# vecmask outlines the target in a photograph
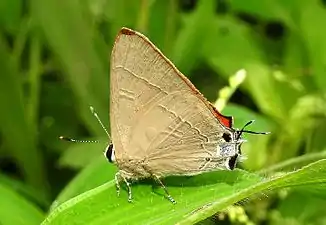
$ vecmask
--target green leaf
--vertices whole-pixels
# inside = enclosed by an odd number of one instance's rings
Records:
[[[303,94],[301,90],[296,90],[285,74],[281,74],[286,78],[287,82],[278,80],[275,72],[265,61],[263,55],[264,51],[260,49],[256,39],[254,39],[250,27],[229,16],[220,16],[214,21],[214,25],[210,30],[209,35],[204,44],[203,54],[210,65],[216,72],[222,71],[224,76],[228,77],[241,69],[247,70],[247,77],[243,86],[250,94],[258,106],[265,114],[273,117],[278,120],[286,120],[288,112],[298,97]],[[282,95],[287,96],[281,98]]]
[[[326,112],[325,102],[324,98],[317,95],[311,95],[307,94],[297,100],[292,108],[289,112],[286,122],[287,126],[281,126],[282,130],[278,131],[283,134],[276,139],[274,144],[274,148],[270,155],[270,161],[275,163],[274,159],[280,160],[284,160],[291,157],[295,157],[298,153],[299,147],[303,144],[303,140],[312,141],[310,137],[316,132],[315,127],[321,124],[321,120],[326,117],[325,111]]]
[[[12,190],[16,192],[35,203],[43,207],[48,207],[50,203],[48,198],[41,193],[41,192],[34,188],[24,183],[19,180],[13,178],[0,173],[0,184],[5,185],[12,188]]]
[[[247,77],[244,85],[258,106],[266,115],[270,115],[278,119],[286,117],[286,105],[279,96],[280,87],[273,76],[272,71],[263,60],[261,48],[259,49],[253,38],[249,27],[243,24],[231,17],[220,17],[214,21],[214,25],[210,30],[209,36],[204,44],[204,48],[203,53],[209,63],[216,72],[222,71],[224,76],[228,77],[240,69],[245,69],[247,72]]]
[[[184,25],[178,34],[176,39],[174,45],[173,53],[171,58],[174,63],[182,73],[187,74],[195,67],[201,54],[203,44],[206,38],[206,33],[210,28],[212,24],[211,22],[215,16],[215,1],[211,0],[202,0],[197,3],[196,9],[190,14],[192,15],[187,15]]]
[[[13,0],[15,1],[7,0],[3,0],[1,1],[0,2],[0,27],[4,27],[6,31],[12,33],[16,33],[19,29],[20,19],[22,13],[23,5],[21,0]]]
[[[112,223],[113,220],[115,224],[128,224],[137,222],[139,224],[188,224],[200,221],[214,214],[230,205],[259,193],[285,187],[293,187],[310,184],[316,187],[321,187],[325,189],[326,177],[326,160],[321,160],[296,171],[281,175],[264,179],[255,174],[239,170],[231,171],[219,171],[200,175],[193,177],[171,177],[166,179],[166,183],[172,196],[176,199],[178,203],[174,205],[164,198],[161,190],[152,191],[149,185],[138,184],[133,186],[133,190],[134,202],[131,204],[127,202],[127,195],[125,191],[122,191],[121,196],[117,198],[113,180],[101,186],[86,192],[62,204],[54,210],[46,219],[42,224],[65,224],[74,222],[76,224],[99,224]]]
[[[82,170],[62,191],[52,205],[51,210],[58,206],[69,199],[101,185],[110,180],[113,179],[115,174],[117,170],[116,167],[109,163],[103,156],[99,157]]]
[[[6,186],[7,185],[0,184],[0,197],[1,201],[0,208],[0,225],[31,225],[40,224],[44,218],[43,213],[37,208],[29,202],[24,199],[13,190]]]
[[[297,168],[299,168],[313,162],[321,159],[326,158],[326,151],[322,151],[322,152],[306,154],[304,155],[288,159],[279,163],[266,168],[259,171],[260,174],[270,174],[274,172],[281,171],[291,171]]]
[[[321,1],[313,0],[308,2],[303,2],[298,9],[298,11],[300,18],[298,22],[300,31],[303,38],[305,42],[305,45],[308,51],[308,56],[311,63],[311,68],[313,72],[316,83],[319,87],[319,88],[325,92],[326,88],[325,68],[326,58],[326,41],[325,43],[326,36],[325,32],[320,32],[325,28],[319,21],[326,21],[326,16],[324,7]]]
[[[261,50],[253,38],[250,27],[230,16],[218,16],[211,22],[212,25],[207,33],[208,38],[202,43],[203,47],[202,53],[211,67],[218,73],[221,71],[221,75],[223,75],[227,78],[232,75],[237,71],[246,67],[246,65],[255,63],[259,64],[263,63]],[[247,77],[251,75],[247,73]]]
[[[0,34],[0,66],[1,74],[0,91],[1,89],[0,100],[1,108],[5,110],[0,110],[0,131],[5,142],[10,152],[9,153],[16,161],[25,178],[27,183],[39,189],[39,191],[44,191],[45,182],[45,178],[42,155],[36,145],[36,134],[32,127],[32,121],[28,120],[23,97],[24,95],[22,85],[21,75],[16,65],[14,65],[10,52],[5,43],[4,39]]]
[[[287,73],[287,75],[293,78],[298,77],[300,77],[297,75],[304,75],[309,73],[308,63],[306,62],[307,58],[307,51],[304,45],[304,42],[301,36],[294,32],[289,32],[289,33],[286,37],[286,44],[284,48],[284,54],[283,58],[284,62],[284,69]],[[300,88],[299,84],[298,87],[296,88]]]
[[[289,11],[289,6],[291,6],[291,3],[282,3],[285,1],[279,0],[263,0],[265,1],[249,0],[245,1],[239,0],[229,0],[231,4],[230,4],[233,11],[240,12],[244,12],[246,13],[255,15],[265,19],[272,20],[283,20],[281,21],[288,23],[286,24],[291,24],[293,23],[290,12]]]
[[[326,218],[325,211],[324,207],[320,207],[321,205],[325,205],[326,201],[323,199],[311,196],[308,192],[302,192],[294,191],[284,198],[280,203],[277,208],[279,213],[274,215],[272,218],[272,224],[293,224],[293,220],[298,222],[294,224],[309,224],[314,225],[325,224]]]
[[[315,129],[311,133],[310,137],[307,138],[306,152],[317,152],[325,150],[325,141],[324,141],[326,130],[326,120],[324,119],[320,120],[319,119],[315,126]]]
[[[124,0],[120,1],[109,1],[107,9],[107,15],[109,18],[111,24],[110,29],[112,31],[112,35],[114,38],[123,25],[125,27],[135,28],[135,27],[137,23],[137,19],[143,12],[140,11],[141,5],[136,1],[131,1]]]
[[[89,110],[89,105],[93,105],[105,124],[109,124],[108,117],[103,116],[108,114],[107,103],[109,96],[109,89],[108,62],[107,53],[109,49],[99,35],[93,29],[90,18],[88,18],[84,12],[82,5],[77,1],[65,1],[61,2],[54,0],[45,1],[39,0],[32,0],[31,3],[32,14],[36,24],[41,28],[49,45],[55,54],[57,59],[60,63],[70,83],[74,93],[78,100],[78,104],[79,114],[91,131],[98,135],[103,134],[102,128],[95,122],[93,117]]]
[[[148,38],[153,41],[153,42],[163,53],[165,55],[170,58],[173,49],[171,48],[174,46],[176,33],[176,28],[179,24],[179,20],[178,7],[177,2],[173,0],[167,1],[155,1],[152,6],[150,12],[148,31]]]
[[[248,71],[247,88],[249,90],[252,97],[255,101],[261,110],[267,115],[271,116],[277,121],[286,121],[288,112],[287,110],[288,106],[285,102],[283,98],[278,94],[281,89],[278,82],[273,75],[271,69],[267,65],[256,63],[252,63],[254,64],[249,64],[245,67]]]

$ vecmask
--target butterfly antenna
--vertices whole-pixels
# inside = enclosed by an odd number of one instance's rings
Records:
[[[243,130],[243,133],[257,134],[266,135],[272,133],[270,132],[258,132],[247,130]]]
[[[71,142],[84,143],[99,143],[99,141],[97,140],[79,140],[63,136],[58,137],[62,140]]]
[[[98,122],[99,122],[101,126],[104,130],[111,141],[111,137],[109,133],[102,122],[94,108],[91,106],[90,105],[90,109],[92,113],[96,118]]]
[[[258,132],[247,130],[245,130],[246,127],[250,125],[254,122],[255,122],[255,120],[251,120],[247,122],[239,132],[239,138],[242,134],[243,133],[258,134],[267,135],[265,134],[270,134],[270,132]]]

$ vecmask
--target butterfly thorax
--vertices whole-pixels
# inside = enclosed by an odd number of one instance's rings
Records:
[[[144,159],[131,159],[127,157],[123,157],[118,159],[117,160],[117,165],[120,171],[120,172],[124,173],[125,177],[131,179],[135,180],[144,178],[152,176],[151,175],[151,174],[146,167],[146,161],[145,163]]]
[[[104,153],[104,155],[108,160],[108,161],[117,165],[119,169],[120,173],[122,173],[125,178],[130,179],[139,179],[144,178],[152,176],[151,175],[150,171],[146,168],[146,160],[142,158],[131,158],[125,154],[122,155],[116,158],[115,151],[113,144],[112,143],[107,146],[107,147]]]

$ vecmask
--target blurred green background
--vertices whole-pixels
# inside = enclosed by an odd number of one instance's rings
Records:
[[[245,136],[250,141],[243,145],[243,151],[248,159],[239,166],[248,171],[260,171],[266,175],[270,166],[279,165],[281,172],[291,171],[308,163],[325,157],[326,117],[326,2],[321,0],[300,1],[295,0],[136,0],[69,0],[0,0],[0,203],[0,224],[39,224],[45,217],[54,198],[70,191],[67,185],[81,169],[97,165],[102,165],[101,175],[95,172],[91,181],[79,177],[79,193],[113,179],[115,168],[107,166],[102,154],[107,142],[106,135],[89,110],[89,105],[94,106],[103,122],[109,128],[109,57],[115,36],[122,26],[132,28],[146,35],[195,85],[213,103],[219,98],[219,90],[228,85],[228,79],[241,69],[248,71],[246,79],[235,92],[223,110],[223,114],[235,116],[235,127],[240,127],[249,120],[255,119],[256,123],[250,127],[251,131],[272,131],[270,136]],[[325,198],[297,190],[273,193],[267,198],[255,198],[242,204],[239,217],[230,213],[225,216],[217,215],[201,222],[207,224],[222,223],[231,224],[326,224]],[[100,140],[101,144],[78,144],[62,142],[57,138],[61,135],[87,140]],[[280,163],[300,156],[296,166]]]

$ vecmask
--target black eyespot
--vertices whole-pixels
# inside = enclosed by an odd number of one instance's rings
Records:
[[[223,133],[222,137],[226,142],[230,142],[231,140],[231,134],[225,133]]]
[[[235,155],[229,158],[228,165],[230,170],[233,170],[235,168],[238,156],[238,154],[235,154]]]
[[[112,163],[113,162],[112,159],[113,148],[113,144],[111,144],[107,147],[109,148],[105,151],[105,156],[108,160],[108,161]]]
[[[206,161],[210,161],[210,158],[206,157],[205,159]]]

